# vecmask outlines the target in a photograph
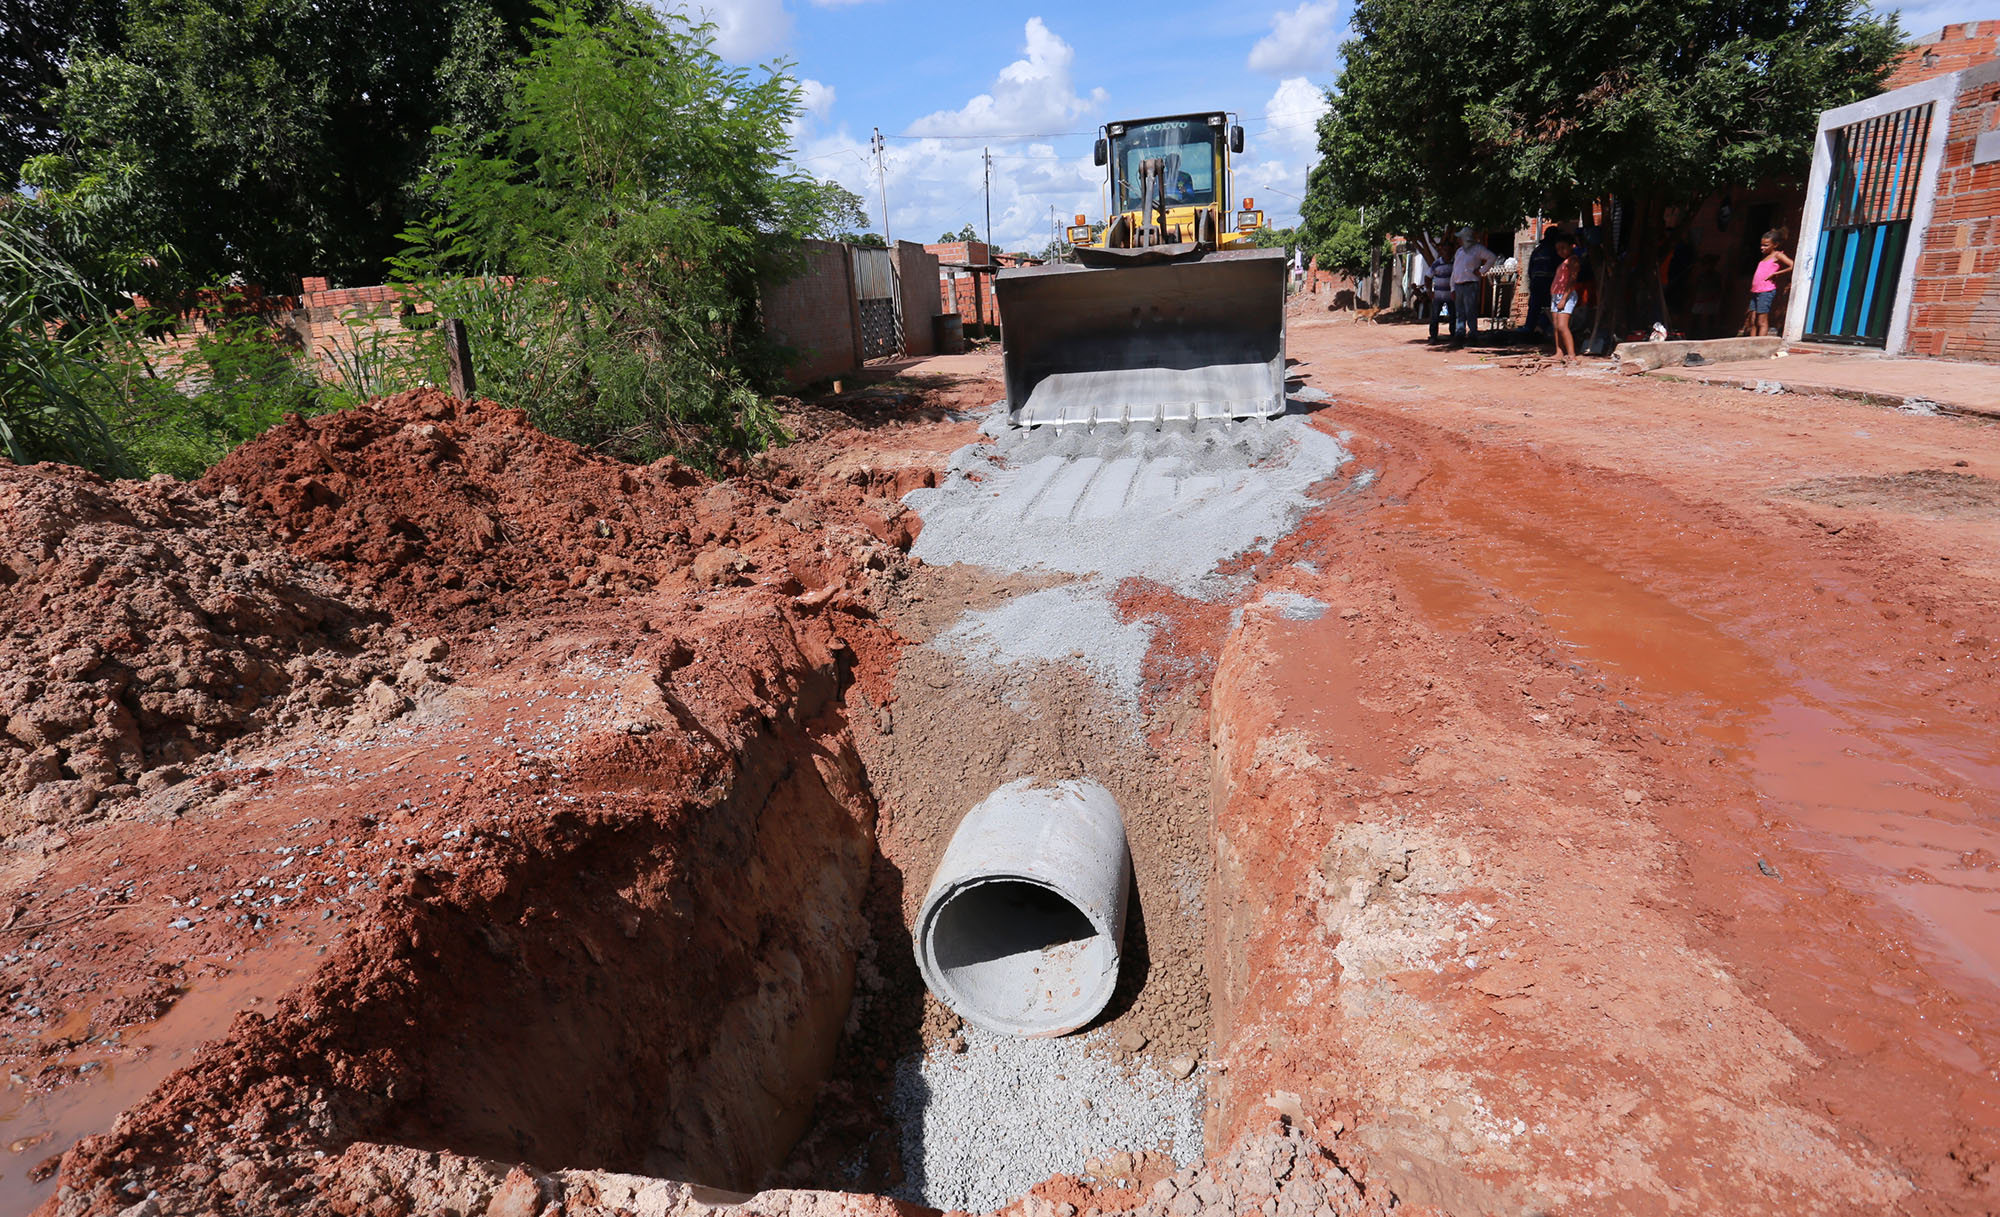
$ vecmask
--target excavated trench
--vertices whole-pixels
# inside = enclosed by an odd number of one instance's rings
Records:
[[[1082,1174],[1090,1157],[1147,1150],[1188,1163],[1201,1149],[1202,1079],[1165,1076],[1170,1057],[1202,1058],[1208,1043],[1202,901],[1205,784],[1179,777],[1109,712],[1101,692],[1050,667],[1024,678],[996,667],[940,691],[929,684],[946,654],[918,651],[890,732],[868,731],[858,751],[822,673],[795,673],[816,705],[774,717],[735,748],[722,789],[677,813],[592,816],[558,824],[473,901],[426,893],[402,935],[409,945],[375,984],[323,995],[320,1005],[348,1008],[329,1071],[311,1070],[326,1145],[359,1140],[555,1169],[591,1169],[669,1178],[741,1195],[774,1185],[889,1194],[942,1207],[964,1200],[994,1208],[1058,1170]],[[1131,808],[1134,862],[1117,987],[1104,1014],[1063,1042],[981,1037],[928,994],[912,953],[911,914],[961,813],[1004,779],[1095,773]],[[972,1070],[1009,1083],[989,1102],[1039,1120],[1018,1139],[981,1143],[1009,1113],[978,1110],[927,1073]],[[965,731],[968,682],[995,747],[962,744],[949,764],[931,734]],[[645,741],[595,792],[616,801],[644,795]],[[878,797],[903,814],[876,837]],[[1045,1111],[1050,1086],[1067,1099],[1064,1112]],[[1126,1051],[1116,1041],[1136,1032],[1145,1049]],[[930,758],[914,766],[898,735]]]
[[[738,790],[700,818],[715,824],[676,851],[613,845],[561,865],[562,878],[522,882],[521,904],[469,920],[546,926],[546,938],[441,955],[433,977],[440,990],[495,992],[425,1065],[426,1110],[381,1131],[382,1139],[506,1160],[664,1175],[739,1193],[773,1185],[880,1193],[942,1208],[998,1208],[1056,1172],[1081,1174],[1120,1152],[1164,1174],[1201,1157],[1211,1039],[1207,913],[1211,878],[1208,749],[1164,720],[1192,718],[1201,683],[1146,668],[1162,619],[1118,606],[1119,579],[1180,581],[1195,601],[1229,602],[1244,585],[1209,574],[1220,559],[1280,533],[1345,456],[1329,438],[1295,424],[1138,438],[1004,437],[998,461],[981,452],[925,504],[927,559],[904,592],[912,606],[892,699],[879,706],[850,690],[853,734],[823,723],[818,746],[850,770],[851,791],[829,787],[801,737],[783,726],[745,741]],[[1010,783],[1076,780],[1099,783],[1123,814],[1132,866],[1117,985],[1103,1011],[1072,1036],[1034,1041],[994,1035],[967,1023],[926,989],[911,946],[923,898],[967,810]],[[1005,521],[1008,481],[1030,516],[1058,514],[1037,553]],[[999,481],[1002,495],[953,527],[959,494]],[[1137,510],[1145,524],[1108,551],[1103,529]],[[527,911],[551,887],[575,895],[566,912]],[[1001,534],[1020,553],[962,552]],[[1075,575],[1053,560],[1086,537]],[[1115,503],[1100,493],[1105,476],[1130,482]],[[490,1079],[524,1073],[534,1081],[495,1092]]]
[[[138,1177],[250,1211],[285,1211],[338,1160],[372,1188],[394,1188],[379,1147],[671,1179],[737,1194],[781,1186],[882,1194],[941,1208],[997,1209],[1057,1172],[1147,1183],[1202,1157],[1211,1036],[1209,751],[1197,726],[1206,654],[1155,664],[1154,640],[1167,621],[1127,604],[1132,587],[1218,611],[1216,640],[1245,581],[1213,578],[1219,560],[1282,533],[1345,454],[1321,432],[1277,426],[1114,441],[1028,436],[999,458],[967,449],[926,518],[931,554],[910,573],[893,697],[871,699],[856,682],[856,653],[789,615],[749,606],[740,628],[702,613],[704,641],[657,643],[660,730],[603,734],[547,794],[569,804],[553,812],[496,788],[485,839],[506,841],[485,869],[413,878],[342,945],[346,959],[231,1035],[64,1169],[84,1212],[116,1210]],[[961,817],[1004,785],[1075,781],[1097,783],[1121,813],[1131,861],[1114,991],[1078,1034],[1043,1040],[997,1036],[969,1024],[927,992],[911,944],[922,901]],[[1020,533],[958,501],[998,481],[1034,513],[1062,512],[1039,553],[964,552],[972,537]],[[1096,515],[1128,517],[1146,520],[1107,552]],[[255,1167],[200,1168],[188,1148],[205,1144]],[[1086,950],[1105,922],[1085,916],[1069,937]],[[1117,503],[1098,491],[1104,473],[1129,480]]]

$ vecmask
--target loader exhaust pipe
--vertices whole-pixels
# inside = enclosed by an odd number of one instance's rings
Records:
[[[1271,417],[1284,412],[1285,253],[1281,249],[1228,250],[1202,254],[1192,245],[1092,251],[1119,265],[1096,267],[1061,265],[1000,270],[995,280],[1003,331],[1003,366],[1011,421],[1016,425],[1147,424],[1187,420]]]
[[[919,912],[914,938],[920,970],[930,991],[965,1020],[994,1033],[1023,1037],[1059,1037],[1086,1025],[1103,1010],[1116,986],[1130,877],[1129,853],[1119,808],[1106,788],[1085,779],[1040,786],[1031,778],[1002,786],[970,810],[954,832]]]

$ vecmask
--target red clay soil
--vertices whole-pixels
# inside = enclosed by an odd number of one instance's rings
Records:
[[[2000,474],[2000,431],[1837,402],[1503,367],[1477,352],[1427,351],[1408,328],[1294,323],[1295,371],[1335,397],[1314,419],[1357,453],[1296,533],[1238,563],[1257,582],[1236,605],[1198,605],[1136,580],[1118,591],[1121,612],[1159,621],[1144,699],[1162,755],[1213,780],[1211,1156],[1200,1168],[1106,1182],[1053,1178],[1016,1211],[1220,1217],[1238,1212],[1969,1213],[2000,1209],[1999,740],[2000,522],[1983,481]],[[879,615],[916,608],[905,546],[917,526],[893,501],[977,433],[932,406],[991,400],[991,356],[965,356],[952,383],[796,411],[811,441],[718,484],[675,468],[630,469],[538,436],[505,410],[413,397],[281,430],[229,461],[189,501],[226,524],[234,497],[308,557],[424,632],[378,715],[269,737],[131,818],[49,832],[0,856],[13,908],[0,911],[0,1034],[19,1149],[0,1167],[0,1201],[57,1214],[484,1214],[710,1212],[723,1199],[690,1184],[747,1188],[786,1151],[832,1059],[870,920],[896,925],[857,741],[891,702],[901,641]],[[740,1213],[894,1212],[879,1199],[769,1192]],[[85,1132],[52,1191],[23,1170]],[[64,611],[88,630],[95,601],[78,589]]]
[[[265,527],[236,506],[169,480],[113,483],[63,465],[19,467],[0,460],[0,737],[0,839],[45,826],[63,827],[105,814],[111,804],[178,782],[185,768],[260,730],[334,718],[375,678],[393,679],[401,659],[381,608],[345,586],[326,568],[283,551]]]
[[[793,505],[800,480],[741,478],[719,484],[670,458],[637,468],[531,428],[525,413],[486,401],[462,402],[436,390],[420,390],[313,419],[289,421],[223,459],[200,483],[201,488],[265,518],[291,551],[326,564],[404,617],[467,630],[506,617],[648,592],[740,581],[764,560],[817,588],[849,562],[849,553],[827,554],[818,518],[838,510],[882,542],[908,546],[910,537],[894,484],[816,478],[804,501]]]
[[[875,619],[905,571],[913,522],[885,492],[930,475],[878,460],[884,477],[821,479],[803,450],[755,475],[717,484],[671,465],[622,467],[531,431],[510,411],[420,394],[278,430],[235,454],[199,487],[98,486],[125,499],[164,495],[185,508],[164,530],[199,546],[220,517],[251,569],[311,572],[323,594],[381,603],[433,636],[387,653],[397,684],[350,718],[269,735],[137,804],[135,815],[41,835],[2,859],[12,909],[0,909],[0,1049],[16,1078],[3,1114],[18,1132],[0,1164],[0,1210],[111,1214],[145,1200],[160,1212],[429,1212],[501,1196],[511,1161],[577,1168],[534,1183],[581,1214],[622,1185],[592,1170],[625,1170],[738,1188],[756,1182],[802,1131],[841,1029],[871,862],[873,809],[844,720],[850,690],[885,700],[900,640]],[[68,627],[101,635],[107,624],[71,537],[52,542],[55,572],[82,571],[60,602]],[[877,428],[892,455],[901,431],[942,425],[962,443],[970,427],[924,420],[868,414],[817,450],[829,461]],[[893,1211],[886,1201],[806,1199],[826,1211]]]
[[[1291,1095],[1356,1176],[1450,1211],[1968,1213],[2000,1205],[1999,783],[1995,516],[1970,517],[1956,481],[1949,500],[1802,507],[1786,487],[1938,467],[2000,468],[2000,442],[1988,428],[1843,404],[1546,372],[1533,378],[1404,340],[1414,329],[1295,327],[1293,351],[1334,399],[1317,424],[1348,433],[1373,481],[1338,497],[1259,565],[1266,580],[1329,605],[1310,623],[1253,607],[1225,650],[1216,681],[1219,1048],[1226,1067],[1215,1134],[1222,1143],[1269,1118],[1274,1096]]]
[[[838,704],[846,651],[832,628],[842,615],[802,610],[769,589],[750,589],[676,615],[627,647],[571,638],[502,649],[507,675],[479,682],[485,705],[435,743],[472,750],[394,770],[384,764],[404,740],[372,741],[351,757],[349,781],[315,797],[308,775],[282,769],[256,785],[246,804],[312,812],[326,836],[345,842],[348,869],[380,880],[351,913],[348,933],[305,984],[248,1017],[123,1117],[115,1135],[87,1140],[64,1160],[60,1213],[113,1212],[154,1190],[174,1198],[168,1212],[409,1213],[409,1179],[343,1179],[321,1164],[360,1141],[450,1151],[474,1157],[643,1173],[737,1188],[756,1181],[800,1133],[844,1016],[852,977],[850,942],[868,867],[872,811]],[[553,692],[576,731],[559,750],[488,743]],[[615,662],[627,674],[617,706],[563,678],[565,670]]]

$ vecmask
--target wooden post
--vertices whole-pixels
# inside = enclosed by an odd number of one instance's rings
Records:
[[[443,323],[447,345],[450,389],[453,396],[461,400],[471,400],[476,390],[475,377],[466,329],[463,320],[449,317]]]

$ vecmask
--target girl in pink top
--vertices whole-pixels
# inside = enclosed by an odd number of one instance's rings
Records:
[[[1752,276],[1750,307],[1746,322],[1750,336],[1764,336],[1768,330],[1770,313],[1775,299],[1778,275],[1788,273],[1793,264],[1791,259],[1777,248],[1779,239],[1777,231],[1767,231],[1760,240],[1760,257]]]

